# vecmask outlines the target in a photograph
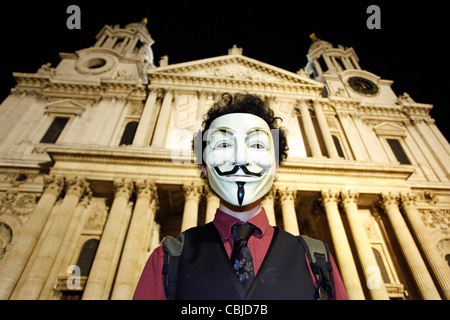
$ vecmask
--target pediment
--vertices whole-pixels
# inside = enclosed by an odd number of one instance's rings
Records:
[[[76,115],[80,115],[84,112],[85,108],[83,105],[77,102],[70,99],[67,99],[58,101],[48,104],[45,108],[45,112],[48,113],[61,114]]]
[[[158,78],[158,75],[192,78],[200,78],[214,80],[245,81],[264,83],[268,83],[276,85],[294,85],[315,88],[321,92],[323,84],[314,80],[310,79],[307,75],[294,73],[262,62],[239,54],[230,55],[211,58],[161,67],[149,70],[148,73],[150,79],[154,78]]]
[[[382,136],[405,136],[406,134],[406,130],[402,127],[392,123],[384,122],[382,123],[377,125],[372,129],[376,132],[377,135]]]

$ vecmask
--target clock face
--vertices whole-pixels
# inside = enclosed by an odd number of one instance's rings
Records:
[[[348,79],[348,83],[352,89],[359,93],[361,93],[367,95],[374,95],[378,93],[378,87],[376,84],[369,80],[365,78],[359,77],[352,77]]]

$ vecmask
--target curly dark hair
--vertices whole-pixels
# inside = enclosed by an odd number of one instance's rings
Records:
[[[268,125],[270,129],[277,129],[279,133],[278,139],[274,139],[274,145],[276,152],[276,160],[279,165],[287,158],[288,154],[287,134],[285,129],[281,127],[278,127],[277,120],[283,120],[280,118],[274,116],[274,112],[272,110],[262,99],[255,95],[249,94],[242,94],[238,93],[233,96],[229,93],[224,93],[221,100],[213,105],[208,111],[204,118],[202,130],[197,132],[194,136],[192,147],[198,164],[205,164],[203,157],[203,152],[206,146],[206,142],[203,138],[204,133],[208,130],[212,122],[217,118],[224,115],[232,113],[247,113],[255,115],[263,119]],[[202,145],[201,149],[195,147]]]

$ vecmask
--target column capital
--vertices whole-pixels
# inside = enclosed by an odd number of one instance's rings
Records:
[[[71,177],[65,179],[66,185],[66,195],[71,195],[69,194],[76,195],[77,197],[81,197],[83,195],[91,192],[89,185],[84,177]]]
[[[267,200],[271,200],[272,202],[275,198],[276,192],[276,190],[272,188],[264,197],[263,199],[262,197],[262,201]]]
[[[344,207],[346,204],[355,203],[356,205],[359,195],[359,193],[355,190],[347,189],[340,192],[342,204]]]
[[[150,94],[155,94],[158,98],[161,95],[163,91],[162,88],[154,87],[155,88],[149,87],[150,91]]]
[[[311,99],[305,98],[298,98],[300,99],[296,99],[295,101],[298,106],[302,106],[303,105],[307,107],[309,106],[309,105],[312,101]]]
[[[185,193],[185,200],[191,200],[200,201],[201,196],[203,192],[203,187],[200,185],[196,185],[193,183],[189,184],[187,184],[183,185],[183,189]]]
[[[381,205],[384,207],[388,205],[398,205],[399,196],[398,193],[388,192],[382,192],[380,196],[381,200]]]
[[[281,202],[291,201],[295,202],[297,190],[287,187],[283,188],[281,188],[277,189],[278,195]]]
[[[210,189],[212,188],[206,187],[205,188],[205,193],[207,200],[208,201],[213,198],[218,198],[216,194]]]
[[[151,200],[157,197],[157,190],[156,186],[153,181],[145,180],[140,180],[135,182],[135,186],[137,198],[146,198],[150,200]]]
[[[210,90],[203,89],[199,89],[198,91],[197,89],[197,96],[199,99],[203,96],[205,98],[209,97],[208,96],[213,94],[214,93]]]
[[[44,179],[44,192],[47,192],[55,194],[57,196],[60,194],[64,186],[64,177],[58,177],[53,175],[51,176],[45,176]]]
[[[322,199],[322,203],[324,204],[326,203],[333,202],[337,203],[337,202],[339,198],[340,192],[335,190],[329,189],[323,189],[321,192]]]
[[[89,206],[91,198],[92,198],[92,192],[88,192],[90,193],[85,194],[81,199],[78,204],[78,206],[80,206],[84,208],[85,209]]]
[[[163,93],[164,97],[165,96],[169,94],[174,95],[175,91],[173,88],[164,88]]]
[[[134,189],[133,183],[130,179],[120,178],[116,178],[113,182],[113,189],[115,197],[121,196],[127,199],[129,199]]]
[[[405,192],[401,192],[400,195],[401,204],[403,208],[410,206],[415,206],[415,202],[417,198],[417,196],[412,194],[413,193]]]

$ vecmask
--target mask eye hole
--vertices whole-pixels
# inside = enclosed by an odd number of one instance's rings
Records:
[[[259,150],[265,150],[266,148],[267,147],[263,144],[259,142],[253,142],[255,143],[251,143],[248,147],[252,149]]]
[[[232,145],[230,143],[226,142],[219,142],[215,147],[215,149],[228,149],[232,147]]]

